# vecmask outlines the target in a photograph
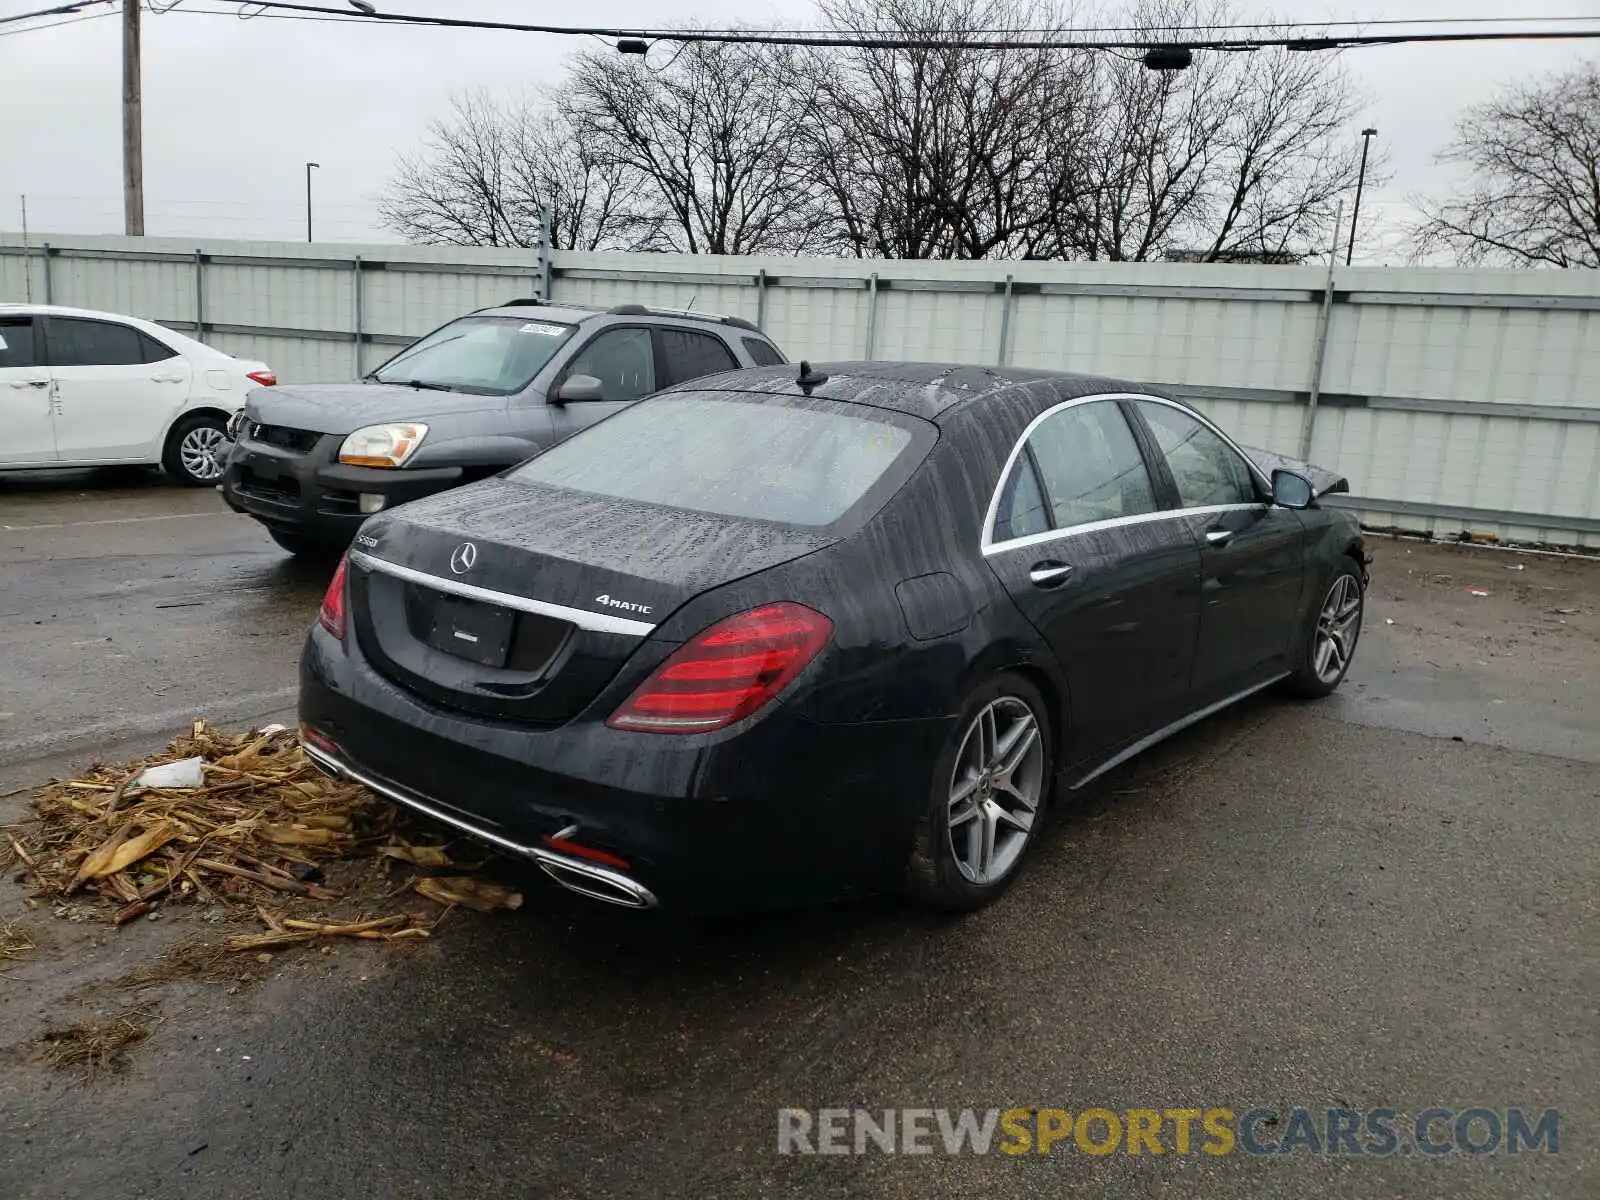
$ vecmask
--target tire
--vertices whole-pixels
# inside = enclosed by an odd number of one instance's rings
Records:
[[[218,447],[227,443],[225,418],[211,414],[197,413],[180,419],[170,431],[162,460],[163,469],[174,482],[186,487],[209,487],[217,485],[223,477],[225,464],[217,455]]]
[[[1364,617],[1364,587],[1360,574],[1353,564],[1345,563],[1332,577],[1309,616],[1295,669],[1283,686],[1291,694],[1310,699],[1321,698],[1331,694],[1344,679],[1358,644]]]
[[[937,758],[928,805],[918,820],[906,873],[906,888],[914,898],[950,913],[973,911],[997,899],[1014,881],[1042,826],[1053,780],[1054,740],[1048,709],[1036,688],[1019,674],[1002,673],[978,688],[969,698],[951,736]],[[1008,738],[1022,738],[1027,744],[1022,748],[1010,747],[998,755],[983,748],[997,739],[1003,745]],[[1031,721],[1031,734],[1015,730],[1024,719]],[[996,758],[1011,765],[996,772]],[[987,849],[982,841],[986,827],[990,832]],[[980,755],[988,773],[979,774]],[[964,797],[957,794],[964,785],[969,789]],[[963,811],[972,814],[957,822]]]
[[[321,559],[333,559],[339,554],[339,550],[329,544],[299,535],[268,528],[269,535],[278,546],[294,556],[310,560]]]

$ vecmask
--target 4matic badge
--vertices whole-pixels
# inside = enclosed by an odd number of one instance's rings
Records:
[[[650,614],[653,610],[652,606],[645,605],[613,598],[608,594],[602,594],[594,598],[594,602],[611,608],[644,614]]]

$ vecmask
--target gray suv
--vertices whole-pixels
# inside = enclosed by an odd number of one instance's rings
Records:
[[[294,554],[321,553],[346,547],[366,517],[405,502],[495,474],[660,388],[714,373],[788,361],[754,324],[736,317],[624,305],[604,311],[521,299],[458,318],[413,343],[357,383],[278,386],[254,391],[229,428],[234,443],[220,490],[229,506],[260,521],[279,545]]]

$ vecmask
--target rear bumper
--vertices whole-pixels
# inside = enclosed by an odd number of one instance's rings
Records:
[[[361,495],[383,496],[383,510],[457,486],[466,476],[462,467],[388,470],[344,465],[331,461],[341,439],[331,434],[309,453],[301,454],[254,442],[236,444],[222,480],[222,495],[229,507],[275,529],[334,546],[346,546],[370,514],[360,511]]]
[[[658,902],[653,893],[624,873],[542,847],[523,844],[490,830],[466,814],[454,812],[346,761],[341,755],[302,740],[302,749],[319,768],[334,778],[357,782],[383,797],[437,823],[473,837],[496,848],[535,862],[560,885],[595,899],[632,908],[654,908]],[[560,831],[570,836],[576,829]]]
[[[300,718],[321,764],[366,784],[396,803],[538,866],[575,891],[571,856],[552,854],[545,839],[558,836],[627,862],[609,878],[584,861],[577,884],[594,884],[599,899],[635,898],[631,906],[721,910],[795,906],[882,888],[899,880],[909,853],[913,829],[930,793],[932,766],[950,723],[942,720],[827,726],[807,722],[782,705],[730,731],[684,736],[631,733],[605,727],[606,694],[577,719],[555,728],[535,728],[440,708],[395,685],[367,664],[354,637],[346,644],[314,629],[301,659]]]

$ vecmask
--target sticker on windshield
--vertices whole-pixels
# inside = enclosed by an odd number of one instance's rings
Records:
[[[8,345],[3,336],[0,336],[0,350],[5,350],[9,348]]]
[[[541,334],[547,336],[559,336],[566,332],[566,327],[558,324],[531,322],[521,326],[520,332]]]

